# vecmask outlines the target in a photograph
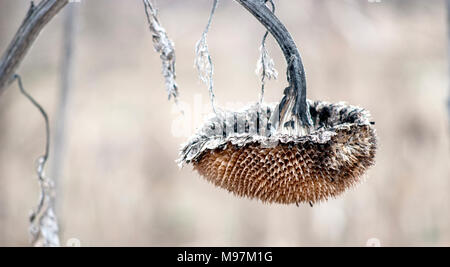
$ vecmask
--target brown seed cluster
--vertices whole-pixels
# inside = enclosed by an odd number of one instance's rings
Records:
[[[218,148],[204,151],[193,163],[195,169],[208,180],[214,184],[238,195],[251,198],[256,198],[268,203],[281,203],[285,204],[305,202],[314,203],[339,195],[347,189],[360,181],[362,173],[374,163],[376,144],[375,130],[368,124],[351,124],[346,127],[338,127],[335,134],[328,142],[321,144],[309,140],[287,143],[280,143],[273,147],[263,147],[257,143],[251,143],[241,147],[237,147],[229,143],[223,148]]]

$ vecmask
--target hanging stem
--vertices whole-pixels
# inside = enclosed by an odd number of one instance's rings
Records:
[[[45,167],[49,156],[50,140],[50,131],[48,115],[40,104],[25,90],[20,76],[14,73],[13,80],[17,80],[20,91],[39,111],[43,117],[45,122],[46,138],[46,142],[44,154],[38,158],[38,165],[36,171],[37,172],[40,189],[40,194],[37,207],[32,212],[30,216],[30,224],[31,244],[35,246],[60,246],[59,235],[59,230],[58,221],[54,210],[55,202],[55,192],[53,180],[44,175]]]
[[[166,30],[162,27],[158,17],[157,9],[155,7],[152,3],[152,1],[147,0],[143,0],[144,8],[146,16],[150,31],[152,34],[153,45],[156,51],[156,52],[160,53],[160,57],[162,61],[162,73],[165,79],[165,84],[169,99],[173,96],[174,100],[177,105],[178,102],[178,86],[176,82],[175,62],[176,60],[174,45],[173,41],[167,36]]]
[[[266,47],[266,40],[269,33],[267,30],[263,36],[262,42],[260,48],[260,62],[257,64],[261,64],[262,69],[261,78],[261,94],[260,98],[259,103],[262,104],[264,97],[265,85],[265,81],[266,77],[269,79],[277,79],[277,77],[278,73],[274,67],[273,61],[269,56]],[[272,12],[273,13],[275,13],[275,5],[273,1],[271,0],[266,0],[271,4]],[[259,65],[257,67],[257,72],[259,72]]]
[[[194,63],[197,69],[199,74],[199,78],[206,84],[207,84],[210,96],[210,99],[213,111],[216,113],[215,102],[215,97],[213,89],[214,84],[213,83],[214,66],[213,65],[207,42],[207,35],[209,30],[211,26],[212,20],[213,17],[218,4],[218,0],[214,0],[213,4],[207,24],[202,35],[201,39],[196,43],[195,50],[196,55]]]
[[[49,155],[50,141],[50,131],[48,115],[47,114],[41,105],[24,89],[23,84],[21,78],[18,74],[14,74],[13,77],[13,81],[17,79],[19,87],[21,93],[37,108],[42,115],[44,119],[45,123],[46,141],[45,150],[41,160],[40,159],[38,170],[38,174],[40,179],[43,180],[43,170],[47,161]]]
[[[251,14],[255,16],[258,20],[272,35],[278,43],[284,55],[287,62],[287,78],[290,86],[285,90],[283,99],[280,103],[280,110],[288,107],[290,108],[293,116],[297,117],[299,123],[303,126],[310,126],[312,124],[306,99],[306,78],[300,54],[296,46],[294,41],[286,28],[270,9],[266,5],[266,0],[235,0],[248,10]],[[288,104],[292,99],[293,105]]]

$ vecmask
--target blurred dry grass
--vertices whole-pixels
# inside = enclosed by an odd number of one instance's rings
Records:
[[[450,146],[445,104],[448,88],[445,14],[444,1],[385,1],[374,3],[354,0],[338,1],[325,0],[277,1],[277,13],[291,32],[301,51],[308,76],[308,98],[335,101],[343,100],[369,109],[374,117],[379,138],[377,164],[367,173],[367,181],[339,198],[310,208],[308,205],[296,206],[264,205],[259,202],[236,197],[207,183],[188,167],[180,170],[175,163],[179,146],[185,139],[177,127],[180,117],[166,97],[157,54],[153,51],[141,1],[109,0],[82,0],[79,5],[75,79],[70,104],[67,152],[62,176],[57,178],[60,184],[59,201],[63,245],[68,238],[79,238],[83,245],[199,245],[231,246],[236,245],[288,246],[309,245],[365,245],[369,238],[376,237],[385,245],[450,245]],[[34,161],[43,150],[44,130],[41,117],[13,85],[0,98],[0,245],[27,245],[28,212],[39,196],[33,171]],[[235,2],[222,0],[218,9],[209,37],[209,45],[215,66],[215,90],[219,105],[229,103],[245,103],[257,100],[260,86],[254,71],[263,28]],[[178,81],[184,106],[189,108],[185,120],[198,126],[195,110],[208,111],[206,87],[199,82],[193,66],[195,43],[200,36],[209,14],[210,0],[160,0],[159,4],[162,23],[176,44]],[[19,70],[26,87],[42,104],[54,119],[57,99],[62,17],[58,16],[41,35]],[[28,8],[28,1],[0,1],[0,50],[4,51]],[[266,90],[266,101],[278,101],[285,85],[284,60],[274,41],[270,38],[269,49],[281,74],[278,81],[269,83]],[[193,107],[202,97],[202,107]]]

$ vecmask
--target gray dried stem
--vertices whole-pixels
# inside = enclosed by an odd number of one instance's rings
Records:
[[[21,62],[27,53],[41,31],[45,26],[69,1],[67,0],[42,0],[36,7],[31,1],[31,5],[21,25],[12,40],[7,49],[2,56],[0,60],[0,96],[7,86],[11,84],[14,79],[14,75]]]
[[[217,113],[215,106],[215,97],[213,89],[214,84],[213,83],[213,78],[214,70],[207,42],[207,35],[209,30],[211,26],[213,16],[217,7],[218,0],[214,0],[213,6],[209,17],[208,22],[205,28],[201,38],[196,44],[195,49],[195,60],[194,64],[198,71],[200,80],[205,83],[208,87],[209,92],[210,96],[210,99],[212,106],[214,112]]]
[[[175,63],[175,53],[174,44],[172,40],[170,40],[165,29],[161,25],[158,18],[157,10],[152,2],[148,0],[143,0],[146,15],[152,37],[154,47],[157,52],[160,53],[160,57],[162,61],[162,73],[165,79],[165,83],[169,100],[173,95],[175,102],[177,102],[178,92],[178,86],[176,82]]]
[[[32,212],[30,216],[30,226],[29,230],[31,237],[31,244],[34,246],[59,246],[59,230],[58,221],[54,211],[55,201],[55,193],[53,180],[45,176],[45,165],[49,157],[50,143],[50,131],[48,115],[39,103],[25,90],[20,76],[16,74],[13,77],[13,81],[17,79],[20,91],[39,111],[43,117],[45,122],[46,138],[45,152],[38,160],[36,170],[38,180],[40,188],[40,193],[37,207]]]
[[[285,122],[287,126],[294,124],[294,128],[304,128],[307,132],[312,124],[311,117],[306,99],[306,77],[301,57],[296,45],[291,35],[282,23],[266,5],[267,0],[235,0],[250,12],[272,35],[278,43],[285,57],[287,64],[287,78],[290,86],[285,89],[284,96],[280,103],[282,123],[284,129]]]
[[[270,56],[266,47],[266,41],[269,31],[266,31],[263,37],[261,45],[259,49],[260,55],[258,61],[257,60],[256,74],[261,76],[261,93],[259,102],[261,106],[263,101],[264,96],[265,86],[266,79],[270,80],[273,79],[277,79],[278,73],[276,69],[275,70],[275,65],[274,61]],[[271,4],[273,14],[275,11],[275,6],[272,0],[266,0]]]
[[[49,127],[48,116],[40,105],[24,90],[20,76],[14,74],[41,31],[47,24],[69,1],[67,0],[42,0],[36,7],[32,1],[29,9],[21,25],[14,36],[7,49],[2,56],[0,60],[0,95],[13,81],[17,79],[21,92],[39,109],[45,120],[47,138],[45,152],[43,156],[38,159],[37,173],[40,189],[39,201],[37,206],[30,216],[30,224],[31,244],[35,246],[59,246],[59,228],[57,218],[55,214],[54,207],[55,194],[53,181],[44,175],[44,170],[45,164],[48,158],[49,146]]]

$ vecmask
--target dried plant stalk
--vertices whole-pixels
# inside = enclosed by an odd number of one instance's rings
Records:
[[[14,74],[41,31],[47,24],[70,0],[41,0],[36,7],[32,1],[29,9],[21,25],[14,36],[5,52],[1,57],[0,62],[0,96],[6,88],[8,86],[14,81]]]
[[[39,163],[37,169],[38,177],[40,188],[40,193],[38,205],[30,216],[30,225],[29,230],[31,237],[31,244],[34,246],[40,246],[49,247],[60,246],[59,236],[59,229],[58,220],[54,209],[55,207],[55,186],[53,180],[47,177],[45,177],[43,169],[45,164],[44,156],[38,159]]]
[[[55,192],[53,180],[45,176],[44,172],[46,163],[49,157],[50,143],[50,131],[48,115],[39,103],[24,89],[20,75],[15,74],[13,79],[18,81],[20,91],[39,111],[43,117],[45,122],[46,138],[45,153],[40,157],[38,159],[36,170],[38,180],[40,188],[40,194],[37,207],[32,212],[30,216],[30,226],[29,230],[31,237],[31,244],[35,246],[59,246],[59,230],[58,221],[54,211],[55,203]]]
[[[259,49],[260,55],[258,60],[256,69],[255,74],[261,76],[261,93],[259,102],[262,103],[264,98],[265,85],[266,79],[270,80],[273,79],[277,79],[278,73],[275,67],[274,61],[269,55],[268,51],[266,47],[266,40],[270,31],[266,31],[263,37],[261,45]],[[268,0],[272,6],[272,13],[276,12],[275,11],[275,5],[272,0]]]
[[[152,38],[154,47],[156,52],[160,53],[160,57],[162,61],[162,73],[165,79],[165,83],[169,100],[172,96],[177,103],[178,91],[178,86],[176,82],[175,61],[175,53],[174,44],[172,40],[170,40],[165,29],[161,25],[158,18],[157,10],[154,6],[151,1],[147,0],[143,0],[146,15],[150,30],[152,34]]]
[[[215,100],[215,96],[213,90],[213,78],[214,70],[211,57],[209,51],[207,41],[207,35],[209,30],[211,26],[212,19],[218,4],[218,0],[214,0],[213,6],[208,20],[207,26],[206,26],[201,38],[196,44],[195,49],[195,59],[194,63],[199,75],[200,80],[205,83],[208,87],[210,98],[211,104],[214,111],[216,113]]]

